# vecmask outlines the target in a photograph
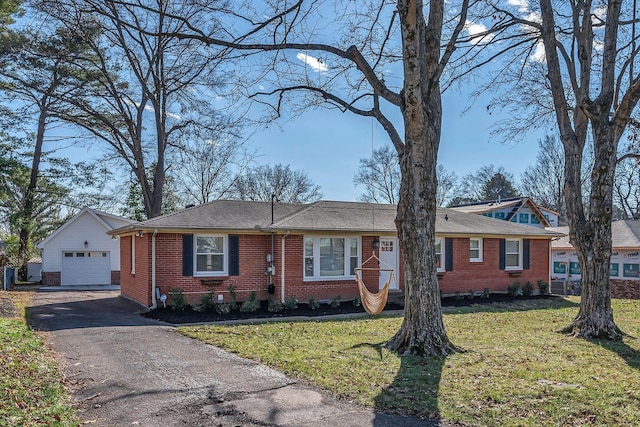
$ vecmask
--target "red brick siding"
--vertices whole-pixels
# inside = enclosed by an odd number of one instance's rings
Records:
[[[330,300],[339,295],[343,301],[359,297],[358,286],[354,279],[304,281],[304,236],[300,234],[276,235],[273,242],[275,275],[271,277],[266,274],[267,268],[266,255],[271,252],[271,235],[239,235],[239,276],[182,276],[182,234],[158,234],[156,240],[157,259],[156,282],[162,293],[169,293],[172,288],[181,288],[188,303],[197,303],[203,295],[213,291],[216,296],[222,295],[225,302],[230,300],[229,286],[233,285],[239,301],[246,300],[252,291],[256,292],[259,300],[272,299],[281,300],[282,278],[281,252],[283,239],[285,244],[285,298],[293,295],[301,302],[307,302],[311,296],[317,300]],[[523,270],[517,278],[499,268],[499,239],[483,239],[483,262],[472,264],[469,260],[469,238],[453,238],[453,271],[444,272],[439,279],[442,292],[448,294],[457,292],[481,291],[485,288],[499,292],[506,291],[507,287],[515,281],[536,283],[538,279],[547,281],[549,276],[549,240],[530,240],[530,270]],[[122,294],[146,305],[151,305],[151,235],[136,238],[136,275],[131,275],[130,236],[121,238],[121,271],[120,278]],[[371,292],[378,292],[377,271],[364,271],[363,280]],[[366,260],[370,255],[374,236],[362,236],[362,259]],[[402,265],[397,277],[400,290],[404,289]],[[271,296],[267,291],[270,281],[275,286],[275,295]],[[209,279],[221,282],[213,284],[202,283]]]
[[[134,300],[146,306],[152,305],[151,296],[151,237],[147,234],[141,237],[129,236],[124,236],[120,238],[120,251],[121,265],[120,278],[121,294],[126,297]],[[131,238],[136,238],[135,247],[135,275],[131,274],[132,270],[131,261]]]
[[[483,262],[469,262],[469,238],[453,238],[453,271],[447,271],[440,274],[439,279],[440,288],[443,294],[452,294],[458,292],[465,293],[470,290],[481,291],[488,287],[492,292],[503,292],[507,290],[508,286],[518,281],[522,284],[530,280],[535,286],[538,280],[549,281],[549,240],[530,239],[530,269],[517,272],[499,270],[500,251],[498,238],[483,238]]]

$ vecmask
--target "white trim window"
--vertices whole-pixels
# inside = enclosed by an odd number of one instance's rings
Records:
[[[194,254],[194,275],[197,276],[227,275],[228,255],[228,243],[226,235],[195,235]]]
[[[358,237],[340,236],[305,236],[304,241],[304,280],[347,278],[351,278],[355,277],[355,269],[361,261],[360,252],[361,242]]]
[[[522,241],[519,239],[505,239],[505,270],[522,270]]]
[[[479,238],[472,237],[470,240],[470,262],[483,262],[483,239]]]
[[[436,265],[436,269],[438,272],[445,271],[444,245],[444,239],[440,237],[436,237],[434,243],[435,251]]]

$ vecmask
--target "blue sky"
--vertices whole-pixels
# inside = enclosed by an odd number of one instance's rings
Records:
[[[324,200],[357,200],[364,189],[353,185],[353,178],[357,170],[360,158],[370,157],[372,144],[372,119],[332,110],[315,110],[307,112],[297,119],[256,132],[250,139],[250,145],[258,150],[257,162],[261,164],[290,164],[292,168],[304,170],[313,181],[321,186]],[[531,134],[526,139],[504,144],[499,139],[490,135],[490,128],[499,117],[488,113],[484,104],[477,102],[467,113],[462,113],[468,105],[468,98],[463,94],[452,92],[444,95],[444,104],[442,138],[439,154],[439,163],[460,177],[476,171],[482,166],[492,164],[513,174],[517,182],[527,166],[534,163],[538,149],[538,140],[543,136],[542,132]],[[387,135],[376,121],[373,125],[373,144],[376,149],[390,143]],[[396,122],[400,120],[399,113]]]

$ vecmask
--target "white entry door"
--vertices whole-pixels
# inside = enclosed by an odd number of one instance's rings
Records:
[[[391,290],[395,290],[399,289],[398,279],[399,279],[397,274],[399,262],[398,239],[396,238],[380,238],[380,252],[379,256],[381,263],[380,268],[392,268],[396,276],[396,281],[392,280],[390,287]],[[379,279],[379,289],[383,288],[391,273],[387,271],[381,271]]]
[[[110,267],[109,252],[105,251],[65,251],[63,255],[61,281],[62,286],[87,285],[103,285],[110,284]]]

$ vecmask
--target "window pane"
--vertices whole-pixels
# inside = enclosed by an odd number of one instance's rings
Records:
[[[197,271],[208,272],[223,271],[223,255],[197,255]]]
[[[73,253],[71,252],[65,252],[64,255],[66,257],[73,257]]]
[[[504,264],[508,267],[518,267],[519,265],[519,255],[517,254],[507,254],[506,257],[506,264]]]
[[[435,250],[436,254],[440,254],[441,252],[441,240],[439,239],[438,238],[435,242]]]
[[[507,253],[519,253],[519,241],[515,240],[506,240],[506,244],[505,248]]]
[[[86,255],[82,252],[78,252],[77,254],[76,252],[76,257],[83,257]]]
[[[350,240],[350,256],[355,257],[353,256],[357,257],[358,255],[358,240],[353,238],[351,239]]]
[[[223,245],[224,239],[220,236],[207,236],[205,237],[197,237],[197,253],[204,253],[202,254],[215,253],[219,254],[223,253]]]
[[[314,275],[313,257],[305,257],[305,276],[308,277],[313,277]]]
[[[471,250],[480,248],[479,247],[479,240],[475,239],[471,239],[470,242],[470,248]]]
[[[343,276],[345,272],[344,264],[345,260],[345,238],[320,238],[320,276]]]
[[[479,250],[477,249],[471,249],[470,252],[470,258],[473,259],[478,259],[480,257],[479,254]]]
[[[310,257],[314,256],[313,255],[313,239],[311,238],[305,238],[305,256]]]

